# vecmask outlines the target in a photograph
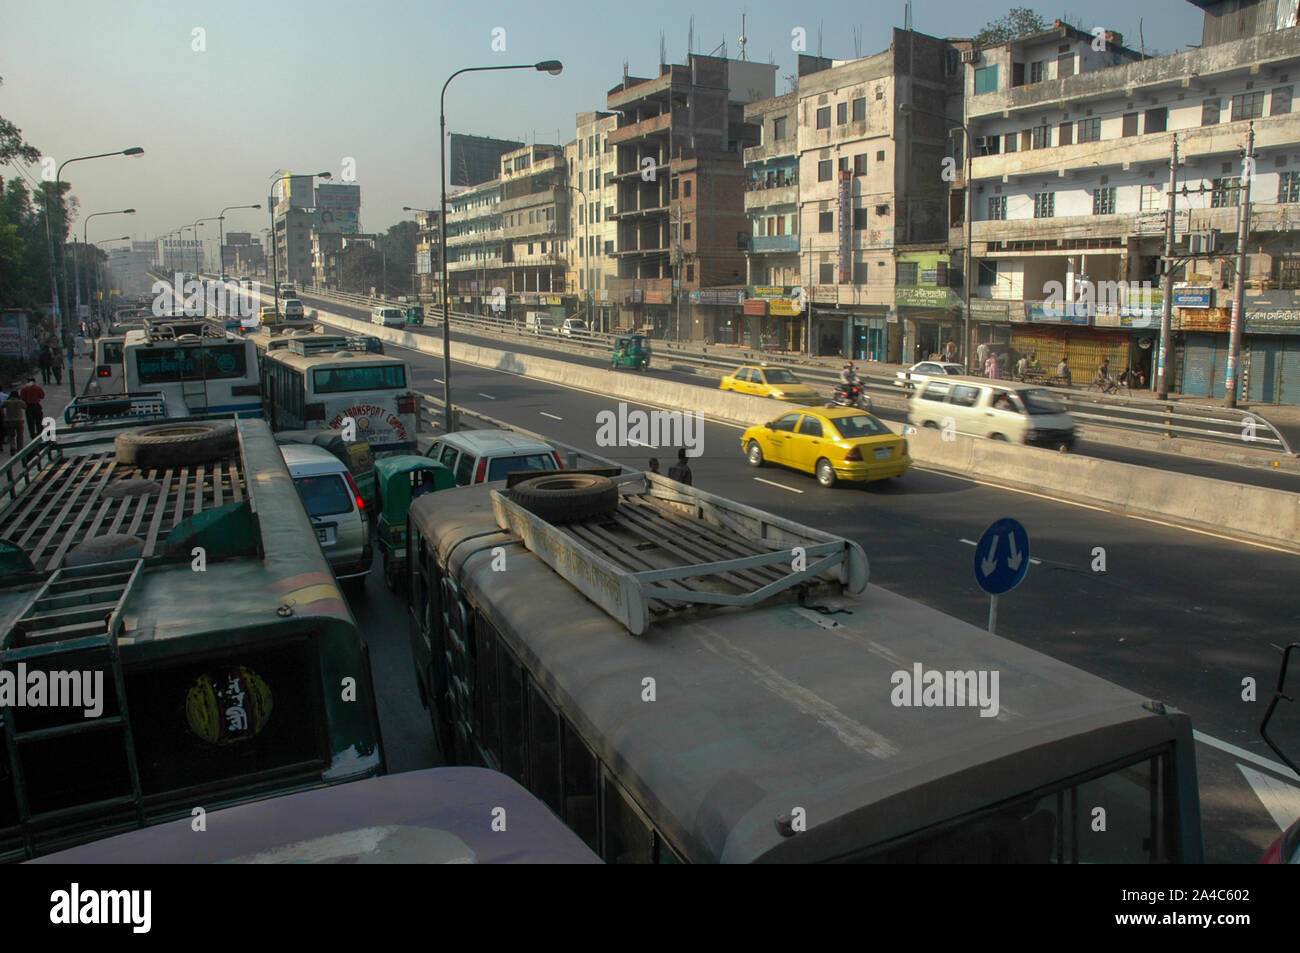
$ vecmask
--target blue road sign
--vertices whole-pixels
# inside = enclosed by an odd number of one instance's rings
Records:
[[[1010,518],[1003,518],[992,524],[985,532],[976,546],[974,564],[976,580],[983,590],[992,595],[1002,594],[1016,587],[1023,579],[1028,569],[1030,557],[1030,545],[1026,529],[1017,521]]]

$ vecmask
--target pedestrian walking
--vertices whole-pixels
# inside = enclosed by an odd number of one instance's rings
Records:
[[[79,332],[75,338],[75,343],[76,353],[78,357],[85,358],[89,356],[88,345],[88,340],[87,336]]]
[[[693,484],[693,475],[688,463],[685,448],[679,448],[677,455],[677,463],[668,470],[668,477],[689,486]]]
[[[998,379],[998,367],[996,355],[989,354],[986,358],[984,368],[985,376],[991,379]]]
[[[984,343],[980,343],[977,348],[977,367],[984,367],[986,364],[988,356],[988,346]]]
[[[54,377],[54,381],[56,385],[61,384],[62,380],[64,355],[61,347],[56,346],[52,353],[52,370]]]
[[[1022,355],[1017,363],[1016,371],[1017,379],[1022,381],[1025,379],[1029,365],[1029,359],[1027,355]]]
[[[653,457],[649,459],[649,472],[656,474],[660,474],[660,463],[657,457]]]
[[[29,436],[31,439],[35,440],[40,430],[43,417],[42,402],[45,398],[45,392],[36,382],[34,377],[30,377],[27,384],[19,392],[18,396],[25,404],[25,413]]]
[[[1072,383],[1072,379],[1067,356],[1063,356],[1056,370],[1057,377],[1061,378],[1067,386]]]
[[[42,383],[47,384],[51,383],[51,372],[52,358],[49,346],[45,345],[41,350],[38,357],[38,365],[41,373]]]
[[[955,343],[951,340],[945,345],[944,352],[944,357],[947,363],[951,363],[955,362],[956,354],[956,350]]]
[[[26,414],[26,405],[17,394],[11,390],[0,405],[0,421],[2,421],[4,443],[9,446],[11,456],[17,453],[23,447],[23,425]]]

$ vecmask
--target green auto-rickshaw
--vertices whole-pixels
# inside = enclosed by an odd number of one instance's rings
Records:
[[[379,514],[376,536],[383,563],[385,581],[391,591],[398,591],[406,576],[406,542],[408,513],[412,501],[424,493],[454,487],[456,483],[452,471],[440,463],[428,457],[409,454],[400,454],[377,459],[374,464],[377,485]]]
[[[644,334],[619,334],[614,339],[611,360],[611,371],[620,367],[627,367],[643,370],[648,369],[651,358],[651,345],[649,340]]]
[[[422,306],[411,306],[406,309],[405,314],[405,320],[407,325],[414,325],[423,326],[424,322],[424,311]]]

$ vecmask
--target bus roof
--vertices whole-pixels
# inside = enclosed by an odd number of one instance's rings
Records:
[[[536,798],[506,775],[480,768],[442,767],[384,776],[240,805],[211,813],[210,820],[221,832],[218,836],[194,838],[191,818],[154,826],[35,859],[36,864],[207,863],[564,863],[597,864],[601,860]],[[494,831],[494,813],[504,809],[508,824]]]
[[[407,361],[394,357],[390,357],[361,350],[343,350],[303,355],[295,353],[288,347],[266,352],[266,359],[284,364],[297,370],[304,371],[320,366],[336,366],[344,362],[354,366],[390,366],[396,364],[406,365]]]
[[[1134,693],[882,588],[869,585],[861,597],[834,595],[799,600],[789,591],[750,609],[695,607],[662,618],[638,637],[570,585],[495,517],[492,485],[457,488],[423,496],[411,507],[410,523],[450,570],[568,719],[656,819],[656,825],[689,859],[731,862],[827,860],[846,849],[878,845],[1006,800],[1009,776],[1023,793],[1062,782],[1071,753],[1077,763],[1100,764],[1176,742],[1190,746],[1190,722],[1181,713],[1156,714]],[[925,672],[986,672],[997,707],[948,707],[894,704],[899,675],[919,682],[917,665]],[[679,529],[668,546],[699,544],[688,507],[675,507]],[[777,821],[797,808],[806,811],[807,830],[784,836]],[[640,697],[645,677],[655,678],[656,700],[648,704]],[[504,573],[492,550],[504,546]],[[646,502],[624,495],[620,507]]]
[[[281,623],[283,610],[315,625],[332,618],[351,627],[353,620],[320,548],[301,545],[315,535],[270,429],[263,420],[223,418],[233,422],[238,432],[238,452],[217,463],[144,472],[115,463],[114,436],[133,428],[119,424],[61,431],[58,441],[37,443],[14,463],[0,471],[0,499],[10,500],[0,511],[0,537],[21,546],[34,566],[32,574],[0,572],[0,631],[10,633],[31,602],[34,591],[51,578],[68,553],[93,538],[115,533],[136,535],[143,543],[143,573],[121,599],[119,644],[146,653],[167,653],[169,643],[192,636],[230,637],[231,633]],[[192,570],[192,547],[206,548],[206,572]],[[238,595],[213,601],[214,592]],[[33,521],[34,512],[51,517]]]

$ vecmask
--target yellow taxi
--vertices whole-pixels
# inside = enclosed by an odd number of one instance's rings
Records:
[[[742,448],[751,466],[760,467],[770,463],[813,474],[824,487],[833,487],[838,481],[867,482],[901,476],[911,467],[907,441],[869,413],[850,407],[829,407],[791,412],[767,423],[749,428],[741,437]]]
[[[754,365],[740,366],[733,374],[723,377],[719,388],[749,395],[769,397],[796,403],[817,403],[822,399],[812,387],[802,382],[792,373],[786,369]]]

